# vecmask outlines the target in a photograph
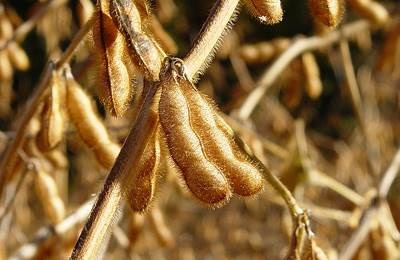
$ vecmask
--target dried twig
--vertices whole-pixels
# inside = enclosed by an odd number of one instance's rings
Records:
[[[48,240],[55,236],[63,236],[64,234],[84,221],[87,217],[93,204],[93,200],[91,200],[86,202],[82,205],[73,213],[67,217],[61,222],[54,226],[49,226],[39,229],[33,239],[29,243],[25,244],[18,249],[9,259],[17,260],[18,259],[29,259],[33,258],[36,254],[40,246],[43,242]]]
[[[369,207],[364,210],[362,220],[345,245],[340,253],[339,258],[341,260],[347,260],[352,258],[357,251],[359,247],[369,233],[372,226],[373,221],[376,217],[380,209],[381,205],[385,200],[390,188],[398,173],[400,168],[400,147],[396,153],[390,165],[384,174],[378,187],[378,197],[373,201]]]
[[[258,80],[254,89],[245,100],[238,112],[239,119],[244,120],[248,119],[251,114],[259,102],[266,92],[272,85],[286,67],[297,57],[304,52],[326,47],[338,41],[343,38],[348,38],[360,31],[370,27],[371,26],[369,22],[365,20],[362,20],[346,25],[339,31],[334,31],[324,36],[315,36],[297,40],[284,52],[276,60],[264,73],[262,77]]]

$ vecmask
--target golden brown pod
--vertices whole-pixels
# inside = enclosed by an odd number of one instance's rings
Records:
[[[167,144],[172,157],[186,178],[187,170],[182,168],[182,165],[188,168],[197,163],[204,161],[196,170],[203,165],[210,165],[210,168],[201,169],[201,173],[207,177],[212,177],[221,175],[227,178],[228,182],[234,193],[243,196],[249,196],[255,194],[261,190],[264,184],[262,171],[255,162],[253,162],[245,151],[239,147],[234,138],[231,130],[220,116],[214,106],[208,101],[196,90],[194,86],[185,76],[182,62],[176,59],[171,59],[172,72],[167,82],[163,87],[160,102],[160,119],[163,129],[166,134]],[[185,178],[187,185],[192,184]],[[212,168],[216,167],[217,171]],[[171,120],[175,119],[175,123]],[[192,163],[188,162],[190,159]]]
[[[279,0],[244,0],[245,3],[247,8],[252,15],[262,23],[271,24],[279,23],[282,20],[283,16],[283,11],[281,5],[281,1]]]
[[[193,130],[201,141],[204,152],[206,156],[228,179],[234,193],[243,196],[247,196],[254,195],[262,189],[264,183],[261,171],[237,145],[232,136],[227,134],[216,121],[214,117],[219,117],[218,113],[214,107],[197,91],[192,83],[183,78],[178,80],[181,91],[186,98],[190,115],[190,123]],[[218,121],[224,121],[220,117]]]
[[[239,54],[244,61],[251,64],[262,63],[269,61],[273,58],[277,56],[281,53],[288,48],[291,42],[288,38],[277,38],[273,40],[266,42],[262,42],[255,44],[248,44],[241,46],[239,50]]]
[[[18,70],[23,71],[27,70],[30,66],[29,58],[24,50],[15,42],[10,42],[7,48],[8,55],[11,62],[14,67]]]
[[[8,18],[3,9],[0,14],[0,38],[5,40],[9,40],[13,35],[13,26],[11,22]]]
[[[389,19],[389,14],[388,12],[383,5],[375,1],[367,0],[348,0],[349,3],[352,8],[358,13],[362,16],[374,23],[378,25],[382,25],[386,23]]]
[[[65,208],[64,203],[59,196],[57,186],[54,180],[48,173],[44,171],[39,169],[36,173],[34,180],[34,187],[37,195],[41,203],[45,213],[49,220],[52,224],[56,224],[60,222],[65,216]]]
[[[128,50],[131,58],[136,69],[147,79],[151,81],[158,81],[159,75],[163,60],[166,56],[164,52],[152,38],[143,31],[142,19],[143,13],[143,8],[139,9],[134,2],[127,0],[116,0],[111,2],[111,6],[112,10],[111,14],[114,20],[127,40],[130,48]]]
[[[75,126],[80,137],[93,152],[96,158],[101,165],[107,169],[112,166],[120,150],[120,146],[112,141],[111,141],[106,128],[98,116],[96,111],[89,96],[86,94],[75,80],[71,78],[72,79],[67,79],[67,105],[68,113],[72,121]]]
[[[56,72],[53,72],[50,81],[49,85],[50,89],[49,94],[45,100],[42,112],[40,118],[41,124],[41,128],[37,136],[36,142],[38,147],[41,151],[48,151],[56,147],[61,141],[63,137],[65,125],[65,119],[62,113],[61,99],[66,97],[62,97],[62,93],[64,92],[65,84]]]
[[[311,52],[307,52],[302,55],[302,57],[303,69],[305,77],[305,89],[308,96],[313,99],[316,99],[321,95],[322,91],[322,83],[320,77],[320,73],[319,68],[314,56]]]
[[[13,75],[13,70],[12,65],[8,56],[7,50],[0,50],[0,81],[10,81]]]
[[[344,4],[345,6],[344,0],[310,0],[309,3],[310,9],[313,16],[325,25],[331,27],[335,27],[339,24],[342,19],[344,11]]]
[[[122,116],[126,111],[132,98],[133,91],[134,91],[130,76],[129,66],[131,66],[127,53],[127,44],[123,36],[118,29],[118,25],[115,24],[110,15],[109,1],[103,0],[98,2],[98,9],[94,15],[95,22],[92,31],[92,35],[94,43],[94,51],[97,56],[98,68],[98,93],[103,104],[110,113],[117,116]]]
[[[138,172],[127,195],[127,200],[130,206],[133,211],[142,211],[147,209],[153,197],[155,189],[156,178],[156,174],[159,166],[160,160],[160,145],[159,140],[158,131],[156,131],[151,139],[147,144],[141,159],[136,170],[134,171]]]
[[[199,137],[194,131],[191,124],[189,106],[187,101],[179,86],[178,79],[169,68],[162,80],[162,90],[159,107],[160,118],[160,122],[166,137],[166,142],[172,158],[179,169],[185,181],[187,186],[194,196],[204,203],[214,205],[221,204],[229,199],[231,193],[229,183],[223,174],[210,160],[205,153],[203,144]]]

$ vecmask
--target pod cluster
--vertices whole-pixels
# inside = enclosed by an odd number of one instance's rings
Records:
[[[165,58],[164,67],[161,73],[161,94],[159,108],[160,125],[165,135],[166,143],[170,155],[191,193],[198,199],[206,204],[216,206],[220,205],[228,200],[232,193],[242,196],[250,196],[259,192],[263,186],[262,168],[250,158],[236,142],[230,130],[215,107],[208,99],[201,95],[187,77],[186,78],[183,62],[176,58]]]

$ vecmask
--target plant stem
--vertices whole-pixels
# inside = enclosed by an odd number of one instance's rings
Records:
[[[231,21],[239,4],[239,0],[218,0],[214,5],[208,17],[196,39],[193,43],[191,48],[184,58],[184,62],[186,66],[186,73],[190,79],[195,79],[197,74],[201,73],[210,61],[211,60],[220,39],[231,26]]]
[[[94,259],[99,252],[106,246],[107,240],[107,236],[111,233],[113,223],[127,188],[133,184],[132,181],[138,173],[136,168],[147,143],[149,139],[158,126],[158,95],[155,95],[159,84],[150,83],[150,86],[145,87],[147,93],[143,104],[140,110],[138,118],[127,137],[119,155],[107,178],[103,188],[90,215],[90,216],[83,229],[72,253],[71,259]]]

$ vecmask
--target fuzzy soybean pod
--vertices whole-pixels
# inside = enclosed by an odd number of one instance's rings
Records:
[[[325,25],[329,27],[336,27],[340,22],[343,16],[344,10],[344,0],[310,0],[309,3],[310,9],[313,16]]]
[[[67,79],[67,105],[68,113],[80,137],[93,152],[98,162],[107,169],[112,166],[120,150],[120,146],[112,141],[109,136],[107,130],[99,117],[98,117],[97,112],[93,106],[92,101],[86,93],[82,89],[78,83],[73,79]]]
[[[305,89],[308,96],[313,99],[317,99],[321,94],[323,89],[321,80],[320,75],[320,71],[316,60],[314,55],[310,52],[305,52],[302,56],[303,71],[306,79]]]
[[[132,98],[134,87],[131,81],[130,74],[132,74],[129,69],[131,65],[127,49],[127,43],[124,37],[121,33],[111,17],[110,10],[109,1],[102,0],[98,2],[98,9],[94,15],[95,22],[92,31],[92,36],[94,44],[94,50],[98,64],[98,93],[103,104],[110,113],[117,116],[122,116],[126,111]]]
[[[50,81],[49,85],[50,89],[49,94],[45,100],[42,112],[40,116],[41,127],[39,132],[37,136],[36,142],[38,147],[41,151],[48,151],[53,149],[60,143],[63,138],[64,131],[65,121],[62,110],[62,98],[65,98],[64,94],[65,83],[59,76],[56,72],[53,72]]]
[[[30,65],[29,58],[24,50],[15,42],[10,42],[7,48],[9,58],[13,66],[18,70],[22,71],[26,71],[29,67]]]
[[[160,162],[160,147],[158,131],[156,131],[151,139],[148,143],[140,160],[137,170],[138,173],[136,177],[133,181],[132,186],[127,195],[127,200],[132,210],[136,212],[143,211],[147,209],[154,195],[156,180],[156,175]]]
[[[228,135],[215,119],[215,117],[219,117],[218,112],[215,107],[200,94],[192,83],[185,78],[180,78],[178,81],[181,90],[187,101],[190,113],[189,120],[193,130],[201,141],[204,153],[209,159],[228,179],[234,193],[243,196],[249,196],[258,193],[263,187],[264,183],[261,170],[237,145],[231,135]],[[219,120],[224,121],[221,117]]]
[[[45,213],[49,220],[52,224],[56,224],[63,220],[65,216],[65,207],[64,203],[59,196],[57,186],[53,178],[46,172],[40,169],[38,169],[35,176],[34,181],[34,187],[38,198],[43,208]]]
[[[116,0],[111,2],[111,6],[112,10],[111,14],[116,24],[118,24],[121,31],[124,35],[128,43],[130,48],[128,49],[130,57],[131,58],[136,69],[147,79],[151,81],[157,81],[159,78],[159,74],[162,64],[162,62],[166,56],[164,52],[160,47],[144,30],[142,23],[141,12],[143,13],[143,8],[139,9],[133,1],[127,0]]]
[[[274,24],[278,23],[282,20],[283,16],[283,11],[281,5],[281,1],[279,0],[244,0],[244,1],[249,12],[257,19],[262,23],[270,24]]]
[[[162,89],[159,106],[160,122],[166,137],[166,142],[172,158],[180,171],[187,186],[194,196],[206,204],[214,206],[220,206],[230,198],[231,194],[231,189],[228,181],[223,174],[221,170],[216,167],[205,152],[204,140],[202,140],[194,130],[190,118],[193,114],[190,110],[188,102],[179,85],[177,77],[170,70],[163,76],[162,83]]]

